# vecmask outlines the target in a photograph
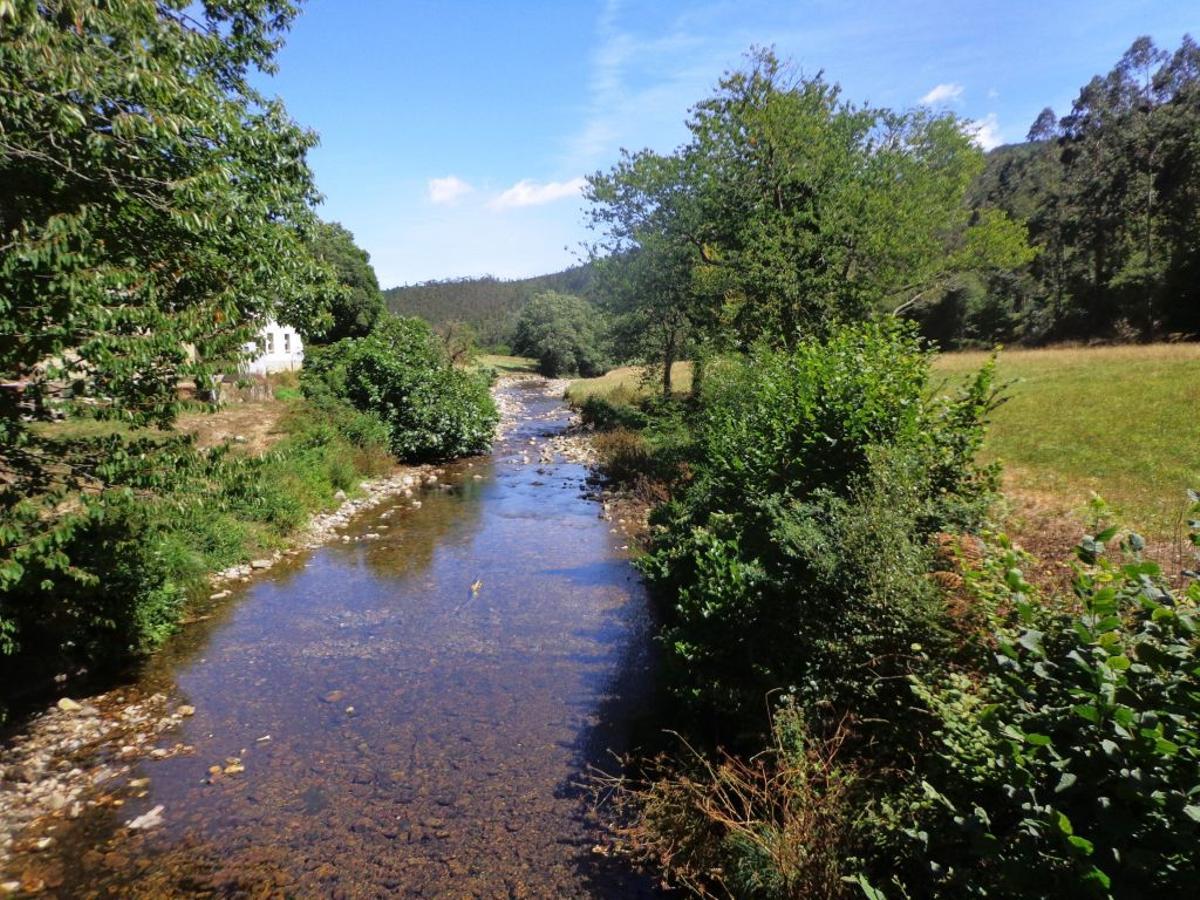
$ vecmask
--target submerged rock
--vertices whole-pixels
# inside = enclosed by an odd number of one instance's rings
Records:
[[[159,826],[163,824],[163,812],[165,808],[162,804],[156,806],[147,812],[127,822],[126,825],[130,830],[148,830]]]

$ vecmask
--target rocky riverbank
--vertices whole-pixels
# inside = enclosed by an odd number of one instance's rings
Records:
[[[67,698],[27,720],[0,750],[0,895],[53,891],[65,878],[53,848],[72,821],[98,808],[117,810],[146,793],[146,779],[137,777],[136,764],[196,753],[193,747],[173,737],[195,710],[164,692],[142,693],[132,686],[125,686],[77,700]],[[344,532],[355,517],[401,495],[402,505],[421,506],[420,492],[437,488],[445,470],[432,466],[399,468],[383,478],[362,482],[359,496],[345,498],[336,510],[314,517],[285,551],[213,574],[211,602],[220,603],[237,587],[309,550],[333,541],[371,540],[372,534],[352,535]],[[598,462],[590,431],[573,416],[568,430],[508,448],[512,462],[534,466],[562,459],[594,469]],[[629,492],[604,485],[597,474],[593,488],[585,496],[600,503],[599,515],[634,545],[646,526]],[[514,381],[539,380],[546,396],[561,397],[568,383],[515,375],[498,381],[496,394],[501,413],[498,438],[510,434],[522,411],[505,388]],[[131,832],[156,827],[157,819],[150,813],[125,820]],[[242,768],[239,759],[224,761],[220,776],[237,778]],[[183,624],[194,623],[208,617],[199,613]]]

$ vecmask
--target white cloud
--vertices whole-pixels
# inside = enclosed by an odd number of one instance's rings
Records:
[[[542,205],[566,198],[580,195],[585,185],[585,181],[581,176],[567,181],[539,183],[529,179],[522,179],[489,202],[491,208],[499,210],[512,208]]]
[[[965,130],[984,151],[988,151],[1004,143],[1000,129],[997,116],[994,112],[988,114],[985,118],[967,123]]]
[[[965,89],[961,84],[953,83],[942,83],[937,85],[919,99],[921,104],[932,106],[956,102],[961,99]]]
[[[453,205],[463,196],[472,192],[473,188],[470,184],[455,176],[451,175],[443,178],[433,178],[428,181],[427,190],[429,201],[437,205]]]

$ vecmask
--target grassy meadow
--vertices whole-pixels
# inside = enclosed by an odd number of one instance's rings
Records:
[[[1018,500],[1035,500],[1057,513],[1084,511],[1093,493],[1100,495],[1125,523],[1157,538],[1172,538],[1179,527],[1186,504],[1186,489],[1200,487],[1200,346],[1193,344],[1162,344],[1091,348],[1076,347],[1006,350],[1001,354],[998,369],[1008,400],[994,412],[985,453],[1005,465],[1007,490]],[[951,379],[967,375],[987,360],[985,353],[956,353],[940,356],[934,369]]]
[[[1033,506],[1044,515],[1083,515],[1093,494],[1100,495],[1127,524],[1159,539],[1173,538],[1180,526],[1188,487],[1200,488],[1200,344],[1160,344],[1107,347],[1066,347],[1006,350],[1000,355],[999,374],[1007,399],[993,414],[985,454],[1004,465],[1006,492],[1021,506]],[[612,370],[603,377],[573,381],[567,392],[570,400],[578,403],[593,395],[630,397],[655,388],[643,384],[641,367],[629,366]],[[989,358],[983,351],[941,354],[934,367],[948,389],[977,369]],[[690,363],[677,363],[673,373],[675,391],[687,391],[691,381]]]
[[[529,373],[537,373],[537,360],[527,357],[491,354],[482,354],[476,358],[475,364],[480,367],[493,369],[502,374]]]
[[[652,372],[650,381],[646,381],[644,366],[623,366],[612,369],[601,377],[573,380],[567,390],[567,398],[576,404],[592,396],[607,398],[615,394],[631,397],[660,390],[660,371]],[[676,362],[672,368],[672,389],[677,393],[690,391],[692,381],[692,366],[690,362]]]

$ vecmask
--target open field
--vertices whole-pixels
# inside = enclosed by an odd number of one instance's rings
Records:
[[[477,365],[484,367],[488,367],[498,370],[501,374],[524,373],[535,373],[537,369],[537,360],[528,357],[487,354],[482,354],[477,359]]]
[[[630,394],[648,393],[659,389],[660,370],[653,373],[653,380],[647,385],[643,378],[644,366],[623,366],[611,370],[603,376],[589,379],[578,379],[572,382],[567,390],[567,399],[577,403],[595,395],[608,396],[619,389]],[[672,368],[672,387],[674,392],[681,393],[690,391],[692,379],[692,364],[686,361],[675,363]]]
[[[1176,344],[1086,348],[1056,348],[1003,351],[999,364],[1000,380],[1010,383],[1005,392],[1009,399],[995,411],[986,448],[987,455],[1005,464],[1007,489],[1017,503],[1035,502],[1051,513],[1080,513],[1094,492],[1108,502],[1126,524],[1163,540],[1176,535],[1186,504],[1186,488],[1200,486],[1200,345]],[[948,376],[964,376],[983,364],[987,353],[953,353],[938,358],[935,370]]]
[[[1200,344],[1163,344],[1086,348],[1082,347],[1006,350],[1000,356],[999,375],[1008,399],[993,415],[985,454],[1005,465],[1005,487],[1016,509],[1043,518],[1082,515],[1094,492],[1107,501],[1124,523],[1160,540],[1173,538],[1179,530],[1188,487],[1200,488]],[[567,391],[575,403],[593,395],[641,391],[641,366],[616,368],[600,378],[576,380]],[[942,354],[935,363],[935,372],[945,376],[946,388],[980,367],[989,356],[981,352]],[[677,363],[673,375],[677,392],[689,389],[691,378],[690,363]]]

